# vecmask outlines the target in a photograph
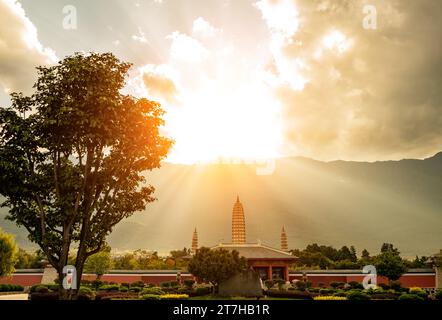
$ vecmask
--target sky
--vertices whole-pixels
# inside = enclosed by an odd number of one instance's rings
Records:
[[[124,92],[139,97],[144,96],[160,102],[166,111],[164,132],[177,142],[168,159],[173,162],[190,163],[224,158],[258,159],[294,156],[302,156],[326,161],[338,159],[361,161],[396,160],[404,158],[426,158],[442,150],[442,2],[429,0],[410,1],[388,0],[211,0],[68,0],[0,0],[0,106],[9,105],[8,93],[15,91],[31,93],[36,74],[34,67],[38,65],[50,65],[75,52],[112,52],[121,59],[133,63]]]

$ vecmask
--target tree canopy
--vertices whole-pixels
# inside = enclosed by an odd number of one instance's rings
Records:
[[[17,261],[17,249],[14,237],[12,235],[5,232],[0,228],[0,276],[7,276],[11,274],[15,271],[14,267]]]
[[[203,281],[212,283],[216,287],[223,281],[227,280],[233,276],[247,269],[247,262],[244,257],[240,257],[238,252],[234,250],[230,251],[221,248],[217,249],[212,249],[203,247],[198,250],[189,263],[188,267],[188,271],[198,278]]]
[[[77,54],[68,57],[53,66],[38,68],[38,79],[34,86],[35,92],[29,97],[17,92],[11,95],[12,106],[0,109],[0,192],[7,200],[1,205],[9,208],[8,218],[27,229],[30,240],[38,244],[50,262],[58,271],[61,280],[63,267],[67,264],[71,244],[78,248],[75,261],[79,281],[87,258],[103,249],[107,236],[120,221],[145,208],[147,204],[155,200],[154,187],[146,183],[144,172],[160,167],[160,163],[166,156],[173,142],[162,136],[159,131],[164,122],[162,118],[164,111],[158,103],[144,98],[138,99],[121,93],[130,64],[119,60],[111,53]]]

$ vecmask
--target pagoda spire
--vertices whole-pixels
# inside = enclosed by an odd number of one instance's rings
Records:
[[[198,238],[197,229],[195,228],[193,233],[192,242],[191,250],[192,254],[196,254],[196,253],[198,249]]]
[[[236,202],[233,207],[232,216],[232,243],[235,244],[242,244],[246,243],[246,231],[244,211],[243,207],[240,201],[239,202],[239,197],[237,194],[237,198]]]
[[[281,250],[284,251],[288,251],[288,244],[286,232],[284,227],[283,225],[281,232]]]

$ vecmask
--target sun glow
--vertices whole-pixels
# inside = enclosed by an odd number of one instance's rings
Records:
[[[229,94],[223,93],[214,85],[206,87],[203,93],[187,96],[185,107],[172,110],[168,113],[166,121],[168,132],[176,142],[168,161],[183,163],[209,163],[221,161],[250,161],[265,160],[278,157],[282,139],[280,130],[279,107],[265,92],[256,87],[243,88]]]

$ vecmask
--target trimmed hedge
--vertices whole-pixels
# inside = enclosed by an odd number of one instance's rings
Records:
[[[161,295],[165,294],[165,291],[158,287],[153,287],[149,288],[145,288],[141,291],[140,295]]]
[[[347,299],[350,300],[369,300],[371,299],[370,295],[367,294],[358,290],[349,290],[347,294]]]
[[[119,291],[120,286],[116,284],[111,284],[107,285],[104,285],[99,287],[98,290],[101,291]]]
[[[24,287],[20,285],[10,284],[0,284],[0,292],[22,292],[24,289]]]
[[[424,298],[416,294],[402,294],[399,298],[399,300],[405,300],[409,301],[412,300],[423,301],[424,299]]]
[[[271,289],[273,290],[268,290],[266,291],[266,295],[270,297],[281,298],[299,299],[306,300],[311,300],[313,299],[311,295],[308,292],[304,291],[292,291],[294,290],[287,291],[283,291],[277,290]]]

